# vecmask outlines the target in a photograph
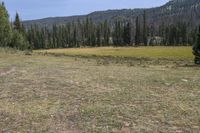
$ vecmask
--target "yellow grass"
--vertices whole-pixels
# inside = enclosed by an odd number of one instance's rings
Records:
[[[112,47],[93,48],[78,48],[62,49],[58,49],[40,50],[33,51],[36,53],[43,53],[60,55],[79,56],[102,56],[121,57],[125,57],[144,58],[149,58],[158,59],[162,58],[169,59],[192,59],[193,57],[192,52],[192,48],[190,47],[163,47],[157,46],[155,47],[116,47],[118,48]]]

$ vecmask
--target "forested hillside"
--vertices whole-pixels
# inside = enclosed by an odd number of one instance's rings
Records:
[[[117,10],[99,11],[91,13],[91,14],[79,16],[63,17],[47,18],[38,20],[24,21],[23,23],[26,27],[30,27],[31,25],[35,24],[39,25],[43,27],[51,27],[55,24],[66,24],[66,23],[80,20],[81,21],[85,20],[88,16],[90,18],[96,23],[104,22],[107,19],[108,23],[113,24],[117,18],[118,21],[119,19],[124,20],[135,20],[137,16],[139,16],[143,14],[144,10],[146,10],[148,15],[148,23],[155,26],[160,25],[164,22],[165,24],[169,24],[179,22],[180,20],[183,21],[193,28],[197,26],[200,22],[200,14],[199,16],[200,8],[200,1],[198,0],[172,0],[160,7],[153,8],[147,9],[129,9]]]
[[[198,13],[200,10],[200,0],[172,0],[162,6],[154,8],[146,9],[134,9],[112,10],[96,12],[86,15],[81,16],[63,17],[40,19],[42,20],[26,21],[22,23],[28,29],[27,33],[27,37],[31,45],[34,49],[51,48],[55,48],[86,47],[115,46],[120,46],[161,45],[169,46],[192,45],[196,43],[197,26],[200,24],[200,17]]]

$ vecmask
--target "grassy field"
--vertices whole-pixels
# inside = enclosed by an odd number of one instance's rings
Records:
[[[177,64],[165,65],[156,64],[143,66],[142,64],[138,65],[132,65],[112,63],[104,64],[100,63],[96,59],[61,56],[60,57],[39,55],[35,54],[31,56],[26,56],[22,53],[6,52],[0,51],[0,132],[34,132],[80,133],[85,132],[90,133],[125,133],[146,132],[150,133],[161,132],[167,133],[172,132],[200,132],[200,68],[196,66],[190,67],[179,67]],[[183,48],[168,48],[172,50],[177,49],[185,51],[190,51],[190,48],[185,47]],[[192,58],[190,53],[180,57],[188,58]],[[153,48],[147,48],[150,53],[154,49],[158,49],[158,47]],[[71,50],[63,50],[66,51],[79,51],[79,49],[73,49]],[[95,50],[104,51],[103,48]],[[140,49],[146,50],[143,48],[135,48]],[[114,48],[110,48],[112,52]],[[129,49],[123,48],[125,51]],[[157,57],[155,53],[153,57]],[[53,50],[56,51],[63,51],[61,50]],[[96,49],[89,49],[92,51]]]
[[[159,47],[132,47],[122,48],[124,47],[118,48],[111,47],[95,48],[90,48],[64,49],[54,49],[44,50],[40,50],[34,51],[37,53],[51,54],[60,55],[80,56],[101,56],[120,57],[126,57],[141,58],[160,59],[192,59],[193,57],[192,52],[192,48],[190,47],[161,47],[157,46]]]

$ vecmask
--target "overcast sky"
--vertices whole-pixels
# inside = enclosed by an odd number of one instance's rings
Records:
[[[65,16],[78,15],[87,14],[94,11],[105,10],[109,9],[136,8],[145,8],[154,7],[162,5],[168,1],[170,0],[2,0],[4,1],[6,6],[9,11],[10,17],[11,15],[12,19],[16,12],[18,12],[23,20],[27,20],[38,19],[46,17]]]

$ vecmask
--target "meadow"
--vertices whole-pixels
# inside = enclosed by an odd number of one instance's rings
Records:
[[[36,51],[31,55],[27,55],[21,52],[0,49],[0,132],[37,132],[80,133],[84,132],[91,133],[97,132],[98,133],[133,133],[146,132],[150,133],[161,132],[165,133],[174,132],[199,132],[200,128],[200,81],[200,67],[193,65],[193,58],[190,47],[172,47],[164,48],[156,47],[142,48],[137,48],[94,48],[72,49],[61,49]],[[128,61],[114,62],[114,58],[120,58]],[[149,65],[144,62],[154,62]],[[113,58],[103,58],[108,57],[113,56]],[[185,63],[189,65],[179,65]]]
[[[56,55],[77,56],[91,56],[110,57],[121,57],[138,58],[157,59],[192,59],[194,58],[192,54],[192,48],[190,47],[170,47],[157,46],[153,47],[110,47],[90,48],[81,48],[61,49],[55,49],[41,50],[37,50],[34,52],[39,53]]]

